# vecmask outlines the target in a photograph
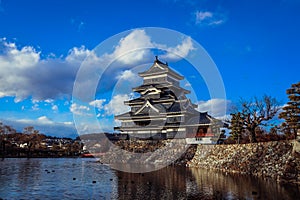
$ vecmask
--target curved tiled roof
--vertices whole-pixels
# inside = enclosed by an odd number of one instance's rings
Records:
[[[157,57],[153,64],[150,68],[150,69],[144,72],[139,73],[140,76],[143,77],[147,76],[163,74],[167,73],[174,77],[175,77],[179,80],[182,80],[184,77],[173,70],[169,67],[168,67],[167,63],[164,63],[159,60]]]

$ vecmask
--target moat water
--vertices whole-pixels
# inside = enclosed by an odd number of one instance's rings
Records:
[[[160,170],[147,173],[132,174],[113,170],[108,166],[100,164],[93,159],[69,158],[34,158],[30,159],[8,158],[0,162],[0,199],[144,199],[239,199],[299,199],[300,195],[299,188],[288,185],[281,185],[272,180],[263,180],[255,177],[229,174],[218,172],[199,169],[180,167],[167,167]]]

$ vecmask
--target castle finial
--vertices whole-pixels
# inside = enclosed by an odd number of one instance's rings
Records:
[[[156,54],[155,59],[157,62],[158,60],[158,56]]]

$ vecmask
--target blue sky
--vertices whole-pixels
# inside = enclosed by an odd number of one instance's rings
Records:
[[[145,44],[150,37],[141,27],[159,27],[171,29],[182,33],[196,41],[203,46],[215,63],[223,80],[226,91],[226,99],[210,98],[204,81],[199,77],[194,77],[192,68],[179,68],[186,63],[182,60],[173,60],[166,56],[164,60],[189,79],[189,83],[181,83],[187,90],[190,84],[199,98],[191,98],[198,104],[201,111],[210,111],[211,106],[217,107],[235,102],[241,97],[248,99],[254,96],[260,96],[267,94],[274,96],[284,104],[287,100],[285,91],[291,84],[299,81],[300,29],[300,0],[264,1],[222,1],[194,0],[128,1],[75,1],[71,0],[57,1],[42,1],[0,0],[0,120],[10,125],[21,131],[24,126],[33,125],[43,133],[60,136],[73,136],[77,134],[74,125],[73,114],[79,116],[84,124],[81,128],[87,132],[94,132],[93,123],[89,121],[88,114],[96,109],[96,115],[104,131],[111,131],[114,125],[113,115],[127,110],[122,105],[123,100],[131,98],[135,95],[130,93],[130,88],[140,84],[140,80],[135,74],[151,65],[146,65],[134,68],[128,63],[123,63],[124,67],[112,67],[112,72],[108,71],[99,86],[94,100],[89,100],[84,106],[72,101],[72,95],[75,78],[81,64],[86,57],[93,61],[97,60],[99,55],[94,55],[93,49],[108,38],[123,31],[139,28],[122,37],[129,39],[122,43],[118,40],[110,50],[110,55],[117,55],[134,45]],[[193,46],[188,41],[181,38],[177,45],[179,52],[193,53]],[[111,84],[116,84],[123,93],[114,90]],[[149,57],[140,57],[148,62]],[[168,48],[175,50],[176,44]]]

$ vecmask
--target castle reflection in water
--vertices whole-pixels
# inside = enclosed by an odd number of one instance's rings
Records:
[[[268,181],[257,178],[235,174],[227,174],[222,172],[176,166],[171,166],[147,173],[128,173],[120,171],[112,170],[109,166],[101,164],[92,159],[77,159],[65,158],[57,159],[53,158],[47,159],[21,159],[8,158],[0,162],[0,199],[108,199],[140,199],[144,200],[151,199],[283,199],[288,200],[295,199],[299,199],[300,193],[299,189],[290,185],[286,186],[280,185],[274,181]]]
[[[121,172],[116,172],[118,179],[118,198],[121,199],[295,199],[295,194],[300,192],[296,189],[291,187],[286,187],[279,186],[276,182],[272,181],[263,180],[253,177],[234,174],[228,174],[224,172],[218,172],[210,170],[180,167],[174,167],[170,166],[150,173],[141,173],[137,174]]]

